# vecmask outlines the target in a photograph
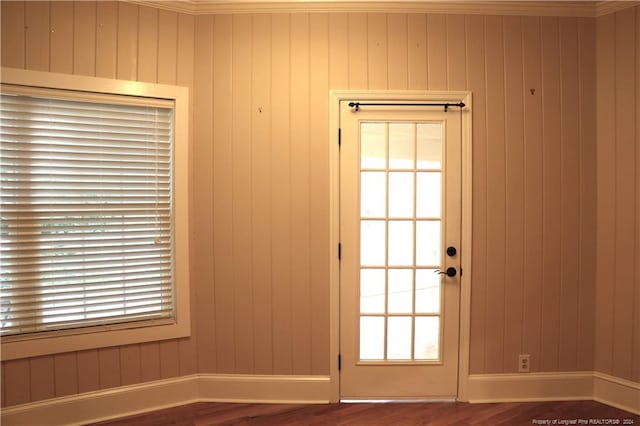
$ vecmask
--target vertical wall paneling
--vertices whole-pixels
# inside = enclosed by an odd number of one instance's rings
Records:
[[[347,89],[349,86],[349,54],[348,43],[344,43],[348,38],[348,15],[344,14],[332,14],[329,15],[329,32],[328,36],[329,44],[329,87],[335,89]]]
[[[638,22],[640,7],[635,6],[597,19],[596,57],[597,61],[597,230],[595,370],[630,380],[638,380],[640,357],[638,324],[640,297],[638,274],[638,253],[640,246],[638,236],[638,169],[640,165],[638,158],[638,84],[640,72]]]
[[[434,15],[430,14],[427,18],[427,44],[428,84],[429,90],[446,90],[447,86],[447,42],[446,37],[447,33],[446,28],[447,21],[445,15]]]
[[[213,112],[215,116],[215,124],[213,128],[213,228],[214,242],[213,253],[215,264],[214,272],[215,292],[215,316],[212,324],[207,322],[207,326],[215,325],[217,371],[223,373],[233,373],[235,369],[234,304],[233,273],[233,245],[232,224],[233,220],[232,175],[232,115],[233,101],[231,85],[232,75],[232,16],[215,16],[214,20],[213,49],[215,56],[212,66],[213,80]],[[202,93],[204,103],[212,88],[208,85],[200,86],[196,79],[196,87],[208,90]],[[202,339],[209,339],[207,330],[203,330]],[[211,152],[207,152],[203,160],[205,166]],[[208,199],[202,215],[206,216],[209,201]],[[196,50],[196,58],[207,52]],[[201,37],[196,31],[196,46]],[[207,235],[211,225],[206,225]],[[199,143],[208,142],[206,138]],[[198,353],[202,353],[200,344]],[[205,153],[200,154],[196,151],[196,157]],[[203,262],[209,260],[204,256]],[[207,133],[212,131],[208,126]],[[208,299],[205,304],[212,303]],[[210,280],[208,286],[213,284]]]
[[[126,64],[131,57],[126,57],[120,53],[124,45],[131,52],[138,52],[139,34],[140,28],[137,16],[138,7],[119,11],[119,3],[98,3],[98,12],[96,75],[110,78],[135,79],[138,74],[137,70],[127,69]],[[133,384],[146,380],[155,380],[159,378],[159,373],[157,351],[157,343],[153,342],[140,345],[128,345],[120,348],[120,376],[122,385]],[[128,22],[121,22],[122,14],[128,11],[133,14],[133,18],[128,18]],[[156,64],[148,64],[141,66],[144,72]],[[104,356],[110,356],[100,351],[100,361],[102,364]],[[147,36],[145,48],[149,48],[151,43]],[[134,65],[139,62],[137,56],[134,60]],[[146,21],[142,18],[141,23],[147,25]],[[102,380],[100,386],[105,387]],[[114,359],[110,362],[115,364]],[[113,352],[111,356],[116,356]]]
[[[638,213],[635,210],[635,150],[634,125],[638,118],[632,98],[628,95],[635,92],[635,11],[630,8],[616,13],[615,20],[615,138],[616,142],[615,151],[616,162],[615,167],[615,262],[610,265],[615,268],[610,277],[616,281],[613,288],[614,300],[612,315],[613,319],[613,366],[611,374],[617,377],[631,377],[632,355],[630,344],[633,338],[632,334],[634,282],[634,237],[635,218]]]
[[[109,1],[98,1],[97,6],[96,51],[99,52],[96,57],[96,76],[106,78],[116,78],[117,74],[118,48],[118,3]]]
[[[387,38],[388,88],[394,90],[406,90],[408,87],[408,45],[407,14],[389,14],[387,17]]]
[[[408,88],[414,90],[426,90],[428,86],[427,81],[427,46],[426,23],[426,15],[422,14],[410,14],[407,19],[408,25],[407,32],[408,36]]]
[[[580,220],[580,270],[578,276],[578,326],[577,371],[589,371],[594,369],[595,304],[596,250],[596,178],[594,171],[596,167],[596,77],[595,24],[594,20],[582,18],[578,22],[579,68],[580,72],[579,83],[579,133],[581,164],[580,169],[580,204],[579,208]],[[583,315],[589,311],[592,315]]]
[[[310,286],[310,212],[309,207],[311,190],[310,185],[309,126],[310,119],[309,112],[310,77],[309,60],[311,53],[309,49],[309,14],[293,14],[291,18],[291,107],[290,111],[291,135],[291,266],[292,334],[292,373],[297,374],[307,374],[311,369],[311,330],[310,315],[311,311]]]
[[[96,25],[94,26],[96,55],[95,60],[95,75],[107,78],[115,78],[117,74],[116,66],[117,62],[118,18],[118,5],[114,2],[98,2],[96,8]],[[100,372],[101,376],[100,381],[101,387],[109,387],[139,383],[143,376],[141,368],[150,364],[141,362],[141,351],[139,345],[128,345],[119,349],[115,348],[105,351],[99,351]],[[111,375],[116,376],[103,379],[103,375]],[[105,373],[104,369],[105,365],[110,366]],[[120,379],[117,383],[115,378]]]
[[[232,157],[233,153],[232,136],[232,113],[234,100],[232,94],[232,35],[233,25],[231,16],[215,16],[213,40],[215,56],[213,64],[213,109],[215,124],[213,128],[213,174],[213,202],[214,214],[213,218],[214,252],[215,312],[216,360],[218,372],[231,373],[235,372],[235,357],[236,345],[234,317],[233,258],[233,182]],[[208,151],[202,161],[207,162],[210,154]],[[207,99],[209,92],[203,92],[203,101]],[[202,339],[208,339],[207,331],[202,335]],[[200,37],[196,33],[196,43]],[[196,58],[201,54],[196,50]],[[206,143],[205,139],[200,143]],[[202,213],[206,215],[206,210]],[[203,87],[210,90],[207,86]]]
[[[145,362],[141,362],[140,371],[140,376],[142,381],[149,381],[161,379],[160,370],[160,363],[159,342],[146,342],[140,344],[140,358]]]
[[[16,405],[26,403],[31,401],[31,380],[30,359],[21,359],[4,362],[3,378],[5,394],[4,400],[7,406]]]
[[[49,71],[49,65],[50,31],[49,27],[50,17],[50,2],[33,2],[29,1],[25,3],[25,44],[26,68],[41,71]]]
[[[71,74],[73,71],[73,50],[68,48],[73,44],[73,35],[74,27],[68,24],[68,20],[73,16],[74,10],[73,2],[68,1],[50,2],[50,64],[48,64],[49,70],[53,72]]]
[[[560,255],[561,267],[560,299],[562,304],[560,308],[558,358],[558,370],[563,371],[573,371],[577,365],[578,334],[578,289],[580,246],[580,167],[579,110],[576,106],[579,100],[578,57],[577,23],[575,18],[560,18],[559,23],[561,116],[562,120],[561,147],[561,230],[561,251]]]
[[[636,120],[635,135],[635,145],[636,149],[635,156],[636,159],[635,202],[636,219],[635,224],[635,265],[634,288],[634,318],[632,322],[632,351],[633,355],[632,364],[632,374],[630,379],[636,382],[640,382],[640,120]],[[635,36],[635,56],[636,60],[635,69],[635,110],[636,118],[640,113],[640,28],[640,7],[636,7]]]
[[[108,348],[103,348],[98,350],[99,380],[101,389],[113,388],[121,385],[120,351],[119,347],[110,347]]]
[[[383,90],[388,88],[388,68],[387,45],[388,36],[387,31],[387,14],[375,13],[367,14],[367,27],[366,31],[367,41],[367,64],[369,89],[376,90]]]
[[[136,80],[138,76],[138,37],[139,7],[130,3],[118,2],[118,15],[117,20],[118,24],[117,39],[117,62],[116,75],[118,79],[131,80]]]
[[[505,281],[505,245],[506,239],[505,230],[506,214],[505,185],[505,127],[504,50],[503,17],[485,17],[485,28],[487,107],[487,117],[486,132],[488,141],[486,150],[487,160],[487,232],[488,236],[487,259],[487,303],[486,307],[487,345],[485,349],[485,370],[490,373],[503,371],[504,362],[503,349],[504,345]]]
[[[214,141],[218,141],[219,132],[227,130],[230,120],[216,121],[216,129],[218,133],[214,133],[213,116],[214,100],[228,100],[222,90],[213,97],[213,86],[218,75],[214,70],[213,44],[214,32],[219,30],[212,16],[196,16],[194,27],[194,58],[198,58],[194,65],[194,86],[199,88],[193,92],[194,119],[193,146],[193,182],[194,186],[193,209],[193,247],[199,255],[194,258],[191,281],[196,285],[196,298],[192,299],[196,310],[196,319],[195,335],[197,342],[197,371],[204,373],[216,373],[216,363],[220,357],[220,353],[215,351],[221,347],[213,341],[221,336],[217,331],[232,328],[232,324],[219,322],[216,317],[219,311],[217,292],[218,288],[214,288],[214,274],[225,265],[225,258],[214,252],[214,244],[228,243],[227,248],[231,247],[231,243],[223,232],[217,233],[214,240],[214,222],[219,219],[218,211],[213,209],[213,200],[216,195],[229,193],[229,187],[216,193],[211,163],[214,169],[219,165],[215,162],[214,149]],[[233,342],[224,341],[225,346],[233,352]],[[226,299],[227,306],[232,306],[232,299]],[[230,205],[230,199],[220,204],[226,206]],[[220,43],[227,39],[220,34]],[[229,281],[220,279],[220,284]],[[221,138],[219,144],[227,140]],[[231,106],[225,105],[225,110]]]
[[[310,198],[309,202],[310,214],[309,218],[311,250],[310,272],[311,360],[311,374],[329,375],[329,299],[329,272],[327,266],[329,262],[329,188],[327,184],[327,173],[329,166],[328,126],[329,118],[329,107],[327,94],[329,89],[329,14],[311,14],[310,19],[309,66],[310,72],[309,116],[310,120],[308,129],[309,141]]]
[[[79,393],[88,392],[100,389],[99,363],[97,350],[88,350],[86,351],[78,352],[77,357],[78,390]]]
[[[462,15],[450,15],[446,17],[446,42],[447,74],[448,90],[466,90],[466,54],[465,31],[465,17]]]
[[[180,360],[178,346],[178,342],[175,340],[168,340],[166,341],[159,342],[159,355],[160,367],[159,365],[160,378],[164,379],[178,376],[180,369]]]
[[[131,54],[137,54],[135,62],[138,70],[128,69],[131,74],[131,79],[152,83],[157,83],[158,67],[158,9],[141,6],[137,8],[137,34],[129,33],[130,39],[129,39]],[[141,376],[144,381],[161,379],[160,342],[145,342],[140,345],[141,357],[146,361],[141,364]],[[118,61],[119,69],[124,69]],[[120,41],[120,30],[118,40]]]
[[[474,97],[473,112],[473,167],[473,188],[474,200],[472,225],[473,229],[472,250],[472,272],[473,292],[471,304],[470,341],[470,373],[485,373],[486,327],[485,315],[487,300],[487,253],[489,249],[487,242],[487,219],[486,215],[487,205],[487,137],[485,127],[487,115],[485,76],[485,61],[484,18],[480,16],[466,16],[466,35],[468,72],[467,77],[467,89],[472,91]]]
[[[41,356],[43,357],[32,358],[29,362],[30,376],[29,374],[30,382],[29,386],[31,400],[40,400],[52,398],[55,396],[55,381],[53,356]]]
[[[368,35],[367,14],[348,14],[348,53],[349,89],[365,89],[369,88],[368,51]]]
[[[252,204],[252,242],[251,246],[253,278],[253,336],[254,342],[253,363],[255,374],[271,374],[273,366],[272,325],[272,311],[271,250],[273,236],[271,231],[272,215],[271,148],[272,144],[271,133],[272,109],[271,76],[271,16],[262,14],[253,15],[252,35],[251,118],[251,132]]]
[[[116,78],[116,69],[118,30],[118,3],[114,2],[98,2],[96,9],[96,20],[97,26],[95,29],[96,35],[95,50],[96,48],[95,67],[95,73],[97,77],[112,78]],[[76,37],[82,37],[84,33],[75,34]]]
[[[505,114],[506,204],[506,218],[505,231],[506,235],[505,256],[505,291],[504,321],[505,325],[504,336],[504,371],[516,372],[518,356],[522,351],[522,332],[525,325],[523,316],[524,264],[524,121],[524,98],[522,44],[522,26],[520,17],[504,17],[504,34]]]
[[[77,355],[74,351],[73,353],[65,353],[54,355],[54,369],[55,397],[61,397],[78,393],[78,382],[77,359]]]
[[[234,302],[234,332],[236,341],[235,354],[235,372],[246,374],[253,372],[253,302],[251,245],[252,233],[251,219],[252,201],[252,190],[251,186],[252,172],[251,167],[252,153],[251,138],[252,128],[245,123],[251,116],[251,68],[252,15],[242,15],[233,16],[232,67],[233,71],[232,88],[233,97],[232,104],[232,138],[233,142],[232,157],[232,192],[233,272]]]
[[[349,47],[343,40],[347,40],[349,32],[349,26],[346,14],[340,13],[331,13],[329,16],[329,32],[328,36],[329,50],[329,86],[333,89],[345,89],[349,87],[349,67],[344,64],[349,64]]]
[[[177,18],[176,65],[176,80],[178,85],[189,87],[190,91],[189,138],[189,173],[190,185],[189,204],[192,208],[190,210],[190,263],[191,279],[193,283],[196,261],[194,237],[196,232],[194,224],[195,210],[193,206],[195,187],[194,178],[194,145],[193,141],[194,129],[193,115],[194,107],[194,17],[190,15],[179,14]],[[188,375],[197,373],[196,337],[198,325],[196,320],[197,302],[197,285],[190,284],[191,314],[191,337],[179,340],[180,375]],[[159,71],[159,78],[164,78],[165,71]],[[166,56],[160,51],[159,60]],[[166,14],[162,13],[161,22]],[[172,56],[169,52],[166,57]]]
[[[272,276],[273,372],[277,374],[291,374],[293,366],[292,318],[291,281],[291,204],[291,137],[291,90],[290,86],[291,70],[291,38],[290,15],[276,14],[272,16],[272,79],[271,84],[272,96],[272,116],[271,137],[272,141],[271,162],[273,191],[271,203],[272,213]]]
[[[541,20],[542,57],[543,142],[543,261],[542,328],[541,371],[556,371],[558,367],[559,325],[561,304],[560,300],[561,272],[561,235],[562,230],[560,218],[562,208],[561,189],[563,184],[561,175],[562,153],[560,75],[559,69],[560,55],[558,18],[545,18]]]
[[[73,73],[83,75],[91,76],[95,75],[96,63],[96,2],[88,1],[86,2],[74,2],[73,25],[74,31],[73,54],[74,61],[73,68]]]
[[[150,13],[147,19],[149,20],[148,25],[144,24],[142,9],[141,14],[140,30],[141,34],[145,32],[149,38],[155,38],[144,43],[140,42],[141,46],[148,44],[152,47],[157,44],[156,62],[157,66],[156,79],[158,83],[174,85],[177,84],[177,64],[176,60],[177,54],[177,14],[173,12],[169,12],[160,10],[155,14]],[[180,361],[178,341],[174,339],[159,342],[160,374],[160,378],[168,378],[178,376],[180,372]]]
[[[147,353],[143,350],[141,352],[141,345],[136,344],[120,347],[120,365],[121,373],[120,371],[122,385],[126,385],[139,383],[142,379],[143,375],[142,371],[143,367],[142,356]],[[146,369],[149,363],[146,357],[144,363]]]
[[[178,34],[178,13],[161,10],[158,11],[157,34],[158,57],[157,58],[157,79],[158,83],[167,84],[178,84],[177,79],[177,74],[178,64],[177,60]]]
[[[8,67],[21,68],[25,68],[25,6],[24,2],[10,1],[12,2],[3,2],[0,4],[1,10],[2,37],[0,37],[2,50],[1,55],[2,65]]]
[[[157,82],[158,68],[158,10],[154,8],[140,6],[138,10],[137,59],[138,68],[137,73],[137,79],[141,81],[155,83]]]
[[[525,249],[524,264],[523,317],[527,319],[527,324],[523,329],[523,353],[531,355],[530,363],[532,371],[540,371],[541,324],[542,282],[542,218],[542,108],[540,18],[534,17],[523,17],[523,64],[525,93],[524,98],[524,140],[525,148],[524,157],[525,188],[524,186],[525,218],[524,233]]]
[[[597,118],[597,185],[596,189],[598,196],[597,218],[596,299],[596,322],[595,369],[608,374],[612,373],[613,327],[613,319],[610,313],[613,312],[613,275],[612,267],[615,263],[615,162],[616,140],[610,136],[615,134],[615,112],[613,107],[615,103],[615,14],[602,17],[597,20]]]

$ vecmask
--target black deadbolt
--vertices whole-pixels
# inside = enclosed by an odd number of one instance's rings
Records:
[[[455,256],[457,253],[457,251],[455,247],[451,246],[448,246],[446,250],[447,255],[451,257]]]

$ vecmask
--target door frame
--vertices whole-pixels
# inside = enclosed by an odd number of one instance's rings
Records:
[[[469,357],[471,294],[472,200],[472,95],[470,91],[374,91],[352,90],[331,90],[329,94],[330,115],[329,120],[329,177],[330,181],[329,202],[330,236],[329,240],[330,266],[330,291],[329,295],[330,321],[330,402],[340,402],[340,373],[338,367],[338,359],[340,352],[340,262],[338,256],[338,245],[340,241],[340,153],[339,149],[340,101],[379,101],[405,103],[418,102],[464,102],[462,121],[462,192],[461,268],[465,273],[461,276],[458,384],[458,401],[468,401],[467,391],[469,372]],[[450,113],[459,113],[455,108]]]

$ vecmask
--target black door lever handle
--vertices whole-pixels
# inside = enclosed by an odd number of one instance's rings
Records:
[[[449,267],[445,270],[447,271],[435,270],[434,273],[442,274],[446,274],[448,277],[452,277],[456,276],[457,272],[456,268],[452,267]]]

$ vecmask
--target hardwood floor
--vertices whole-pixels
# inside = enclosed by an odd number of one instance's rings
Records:
[[[569,402],[542,402],[485,404],[449,403],[399,403],[310,405],[215,403],[197,403],[95,424],[103,426],[130,425],[142,426],[173,425],[193,426],[230,424],[271,425],[473,425],[533,425],[538,424],[561,425],[640,425],[640,416],[592,401],[573,401]]]

